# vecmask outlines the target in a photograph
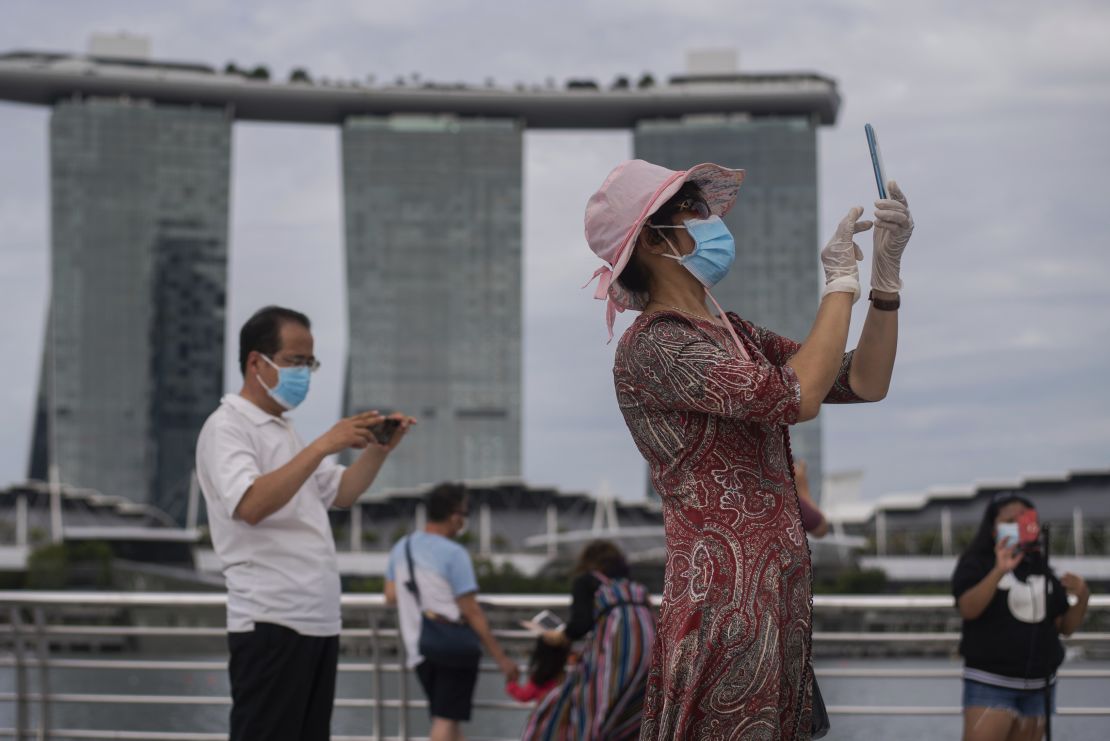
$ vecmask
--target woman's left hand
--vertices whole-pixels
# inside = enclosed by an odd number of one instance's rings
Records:
[[[1088,601],[1089,595],[1089,587],[1083,578],[1067,571],[1061,578],[1061,582],[1068,594],[1076,596],[1082,602]]]
[[[902,287],[900,276],[900,261],[914,229],[914,222],[908,207],[908,201],[895,181],[889,181],[888,186],[889,198],[875,201],[875,229],[873,233],[873,245],[874,251],[871,278],[871,288],[876,291],[892,293],[898,293]]]
[[[561,646],[568,642],[567,638],[563,630],[545,630],[542,634],[543,641],[549,645],[554,646]]]

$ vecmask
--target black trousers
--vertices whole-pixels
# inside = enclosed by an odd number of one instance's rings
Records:
[[[230,717],[230,741],[328,741],[336,682],[338,655],[338,636],[322,637],[304,636],[289,628],[269,623],[256,623],[253,632],[227,634],[230,653],[229,670],[233,704]]]

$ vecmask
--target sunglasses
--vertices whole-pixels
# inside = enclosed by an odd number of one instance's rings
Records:
[[[699,197],[689,197],[676,204],[674,208],[676,213],[687,212],[692,212],[696,214],[698,219],[706,219],[711,215],[711,210],[707,201]]]

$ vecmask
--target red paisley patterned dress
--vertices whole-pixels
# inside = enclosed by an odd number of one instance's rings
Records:
[[[727,314],[752,359],[745,361],[725,327],[672,311],[640,316],[623,335],[616,352],[614,374],[618,402],[636,444],[648,463],[653,482],[662,497],[667,549],[665,584],[640,739],[810,739],[812,687],[810,665],[811,611],[811,564],[794,484],[787,426],[798,421],[801,394],[798,379],[786,362],[799,349],[799,344]],[[827,402],[862,402],[847,386],[852,353],[848,353]]]

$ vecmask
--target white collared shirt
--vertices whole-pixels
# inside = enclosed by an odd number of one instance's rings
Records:
[[[255,479],[285,465],[306,446],[287,419],[271,415],[238,394],[227,394],[205,423],[199,435],[196,452],[197,477],[207,505],[209,526],[214,549],[221,561],[228,591],[227,623],[229,632],[251,632],[256,621],[279,624],[309,636],[331,636],[340,633],[340,584],[334,540],[327,511],[338,495],[340,480],[346,468],[327,458],[286,505],[253,526],[233,516],[238,504]]]

